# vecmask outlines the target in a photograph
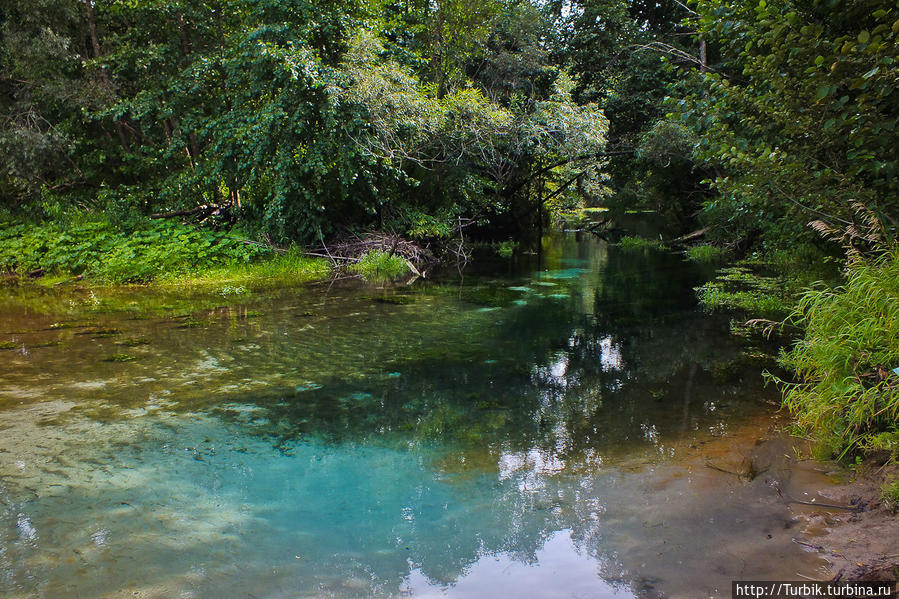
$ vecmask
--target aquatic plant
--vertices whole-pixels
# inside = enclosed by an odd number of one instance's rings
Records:
[[[639,251],[647,249],[660,250],[666,249],[662,241],[633,236],[625,236],[620,238],[620,239],[616,245],[623,251]]]
[[[331,272],[331,266],[327,260],[306,256],[297,247],[292,247],[289,251],[250,263],[240,263],[212,268],[191,276],[165,276],[159,282],[159,286],[166,288],[187,288],[197,291],[214,291],[224,297],[235,295],[243,296],[250,292],[294,285],[327,277]]]
[[[508,258],[512,256],[518,247],[519,243],[511,240],[501,242],[496,245],[496,251],[498,255],[504,258]]]
[[[790,311],[797,291],[784,277],[763,276],[745,266],[736,266],[720,269],[716,278],[695,289],[700,303],[704,309],[710,312],[725,310],[739,310],[758,317],[774,317],[781,318]]]

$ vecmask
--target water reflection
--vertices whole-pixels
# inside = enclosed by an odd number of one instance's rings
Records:
[[[342,597],[402,595],[489,596],[517,585],[529,596],[692,596],[729,594],[723,582],[740,574],[814,572],[817,563],[790,544],[789,515],[761,478],[747,485],[700,463],[727,430],[767,415],[766,392],[740,367],[739,352],[721,324],[694,310],[690,289],[698,277],[675,256],[651,253],[620,255],[599,242],[568,237],[547,238],[544,252],[506,275],[484,272],[399,290],[340,285],[303,292],[284,291],[250,305],[225,306],[170,319],[107,314],[69,315],[14,314],[3,317],[11,344],[0,370],[0,592],[13,596],[105,596]]]

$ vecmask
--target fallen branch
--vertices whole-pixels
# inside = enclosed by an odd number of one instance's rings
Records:
[[[360,262],[362,259],[351,257],[328,254],[322,254],[322,253],[306,251],[304,254],[309,256],[327,258],[333,261],[338,261],[338,260],[350,262]]]
[[[675,243],[687,241],[700,237],[704,235],[713,228],[710,226],[692,232],[681,237],[671,240],[670,243]]]

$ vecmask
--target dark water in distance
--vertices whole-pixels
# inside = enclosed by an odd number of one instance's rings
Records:
[[[0,340],[15,346],[0,353],[0,596],[26,597],[727,597],[732,578],[815,576],[822,564],[790,541],[791,515],[763,483],[749,484],[696,465],[695,448],[722,443],[769,416],[777,392],[762,388],[757,366],[746,365],[724,319],[699,312],[691,289],[702,277],[679,256],[649,251],[625,253],[590,236],[554,234],[544,240],[544,253],[467,269],[465,274],[392,287],[342,281],[244,299],[239,290],[223,290],[219,308],[176,316],[151,316],[83,307],[61,315],[9,308],[0,317]]]

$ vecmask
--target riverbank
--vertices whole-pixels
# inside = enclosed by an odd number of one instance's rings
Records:
[[[812,447],[808,441],[787,434],[789,422],[785,413],[781,412],[735,431],[725,437],[691,444],[688,451],[682,454],[683,461],[692,471],[703,470],[702,477],[731,477],[731,484],[757,490],[756,501],[784,504],[792,516],[781,531],[767,533],[770,542],[782,537],[826,561],[826,566],[817,578],[848,581],[887,581],[899,579],[899,519],[882,491],[884,484],[899,477],[899,467],[870,460],[850,469],[835,463],[810,458]]]
[[[899,468],[895,464],[885,465],[869,462],[862,465],[853,472],[845,484],[822,491],[834,504],[857,506],[859,511],[840,510],[823,512],[810,517],[808,529],[820,535],[813,549],[828,560],[834,580],[890,581],[899,579],[899,518],[893,508],[884,497],[882,489],[889,481],[899,479]]]

